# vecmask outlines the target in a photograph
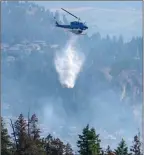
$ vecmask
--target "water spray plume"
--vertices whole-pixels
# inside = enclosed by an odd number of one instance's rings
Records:
[[[59,79],[62,86],[69,88],[73,88],[75,84],[75,82],[80,71],[84,62],[84,55],[76,50],[74,47],[75,41],[78,39],[73,37],[68,43],[68,44],[62,51],[58,51],[56,54],[55,61],[54,60],[55,64],[56,70],[59,75]]]

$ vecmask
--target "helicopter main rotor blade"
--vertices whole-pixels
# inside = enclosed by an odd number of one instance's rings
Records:
[[[62,8],[61,9],[71,15],[79,20],[81,19],[79,18],[66,10]]]

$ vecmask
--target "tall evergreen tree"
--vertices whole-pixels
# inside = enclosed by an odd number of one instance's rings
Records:
[[[8,135],[8,131],[6,127],[5,128],[5,124],[2,117],[1,118],[1,154],[4,155],[10,155],[10,148],[12,144],[10,140],[10,136]]]
[[[133,142],[133,146],[131,146],[130,151],[131,151],[133,155],[141,155],[142,154],[141,151],[141,145],[140,136],[137,136],[141,134],[139,134],[137,135],[135,135],[134,138]]]
[[[54,139],[53,138],[52,145],[52,155],[63,155],[64,151],[64,143],[58,138]]]
[[[46,153],[46,155],[63,155],[65,151],[64,152],[65,147],[64,143],[58,138],[53,138],[50,133],[44,140],[43,143],[44,141],[44,146]]]
[[[73,151],[70,144],[68,142],[65,146],[65,151],[64,155],[73,155]]]
[[[128,152],[128,148],[125,141],[123,140],[125,139],[122,139],[117,148],[116,150],[115,148],[115,154],[118,155],[128,155],[129,153]]]
[[[109,145],[108,146],[106,150],[106,155],[110,155],[112,152],[112,151]]]
[[[29,129],[28,127],[29,135],[29,140],[30,146],[29,151],[30,151],[32,155],[36,155],[40,153],[42,150],[42,142],[40,138],[40,130],[38,126],[38,119],[36,115],[34,113],[31,117],[31,119],[29,121]]]
[[[31,137],[32,137],[34,141],[39,140],[40,136],[40,129],[38,127],[38,119],[36,115],[34,114],[33,114],[30,121],[30,129],[31,133],[30,131]]]
[[[53,138],[51,134],[50,134],[44,139],[43,143],[44,141],[43,145],[44,143],[44,148],[46,152],[47,155],[53,154],[52,153],[52,144]]]
[[[79,135],[79,140],[77,142],[77,147],[78,145],[80,155],[99,155],[101,151],[100,144],[101,140],[100,142],[99,135],[96,135],[95,129],[93,128],[89,129],[89,125],[87,125],[83,130],[82,135]]]
[[[14,133],[16,137],[18,148],[18,150],[17,150],[19,154],[20,155],[25,153],[26,151],[27,146],[28,148],[27,143],[28,138],[27,131],[27,124],[25,119],[24,118],[23,114],[20,114],[17,120],[15,121],[14,126],[15,133]]]

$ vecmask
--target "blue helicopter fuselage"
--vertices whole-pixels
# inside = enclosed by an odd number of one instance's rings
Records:
[[[73,21],[75,22],[71,22],[70,25],[66,25],[58,24],[56,21],[56,26],[59,27],[69,29],[76,29],[85,30],[89,28],[84,24],[81,22]]]

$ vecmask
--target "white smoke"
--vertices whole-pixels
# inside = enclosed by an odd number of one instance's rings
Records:
[[[75,84],[75,82],[80,71],[84,62],[84,55],[76,50],[75,46],[74,46],[77,39],[76,37],[72,37],[68,43],[68,45],[61,51],[57,51],[54,62],[55,62],[55,64],[56,70],[59,75],[59,79],[62,86],[64,86],[68,88],[73,88]]]
[[[122,101],[126,96],[126,85],[123,85],[122,90],[120,101]]]

